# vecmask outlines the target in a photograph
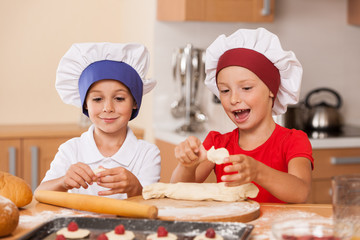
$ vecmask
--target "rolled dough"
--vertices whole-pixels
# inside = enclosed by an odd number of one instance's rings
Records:
[[[236,187],[226,187],[224,182],[218,183],[185,183],[181,182],[172,184],[173,183],[162,183],[158,182],[144,187],[142,193],[143,199],[160,198],[164,198],[166,197],[174,199],[189,200],[207,200],[224,201],[231,202],[240,201],[245,199],[249,197],[253,198],[257,196],[259,189],[253,183],[249,183]]]
[[[227,149],[225,148],[221,148],[215,149],[213,145],[207,152],[207,156],[208,160],[215,163],[216,164],[223,164],[224,162],[224,158],[229,157],[229,153]]]

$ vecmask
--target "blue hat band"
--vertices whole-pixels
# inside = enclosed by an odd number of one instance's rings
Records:
[[[79,91],[83,112],[88,117],[88,111],[84,107],[85,100],[87,93],[89,89],[92,84],[98,81],[107,79],[116,80],[122,83],[128,87],[137,104],[137,109],[133,109],[132,115],[130,119],[131,120],[137,116],[140,108],[142,99],[143,91],[143,83],[141,78],[134,68],[127,64],[123,62],[114,61],[108,60],[103,60],[90,64],[81,74],[79,81]]]

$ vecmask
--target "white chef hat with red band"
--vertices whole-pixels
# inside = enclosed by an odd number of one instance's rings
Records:
[[[250,29],[240,29],[229,36],[221,35],[206,49],[206,62],[205,67],[206,75],[205,84],[215,95],[219,97],[219,93],[216,82],[216,78],[219,71],[224,68],[230,66],[241,66],[246,68],[255,73],[269,88],[275,96],[273,107],[273,115],[285,114],[288,104],[295,104],[299,101],[300,89],[303,69],[300,63],[292,51],[284,51],[277,36],[263,28],[259,28],[254,30]]]

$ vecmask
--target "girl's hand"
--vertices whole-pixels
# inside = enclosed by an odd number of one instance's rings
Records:
[[[256,180],[258,173],[258,167],[260,163],[251,157],[244,155],[241,154],[237,155],[232,155],[224,161],[227,162],[232,162],[232,165],[229,165],[224,168],[224,171],[228,173],[233,173],[235,174],[226,175],[222,176],[221,179],[222,181],[227,182],[225,186],[237,186],[254,181],[256,182]]]
[[[175,156],[177,160],[182,165],[186,167],[194,167],[198,166],[201,161],[206,160],[206,151],[202,145],[201,141],[197,138],[193,136],[190,136],[184,141],[177,145],[175,149]]]
[[[92,185],[95,178],[95,176],[93,172],[89,166],[83,163],[79,162],[77,163],[70,166],[70,167],[63,178],[63,184],[62,182],[63,187],[67,190],[75,188],[79,188],[82,187],[86,189],[88,188],[88,185]]]
[[[96,174],[97,180],[97,185],[110,189],[106,191],[101,191],[97,193],[101,196],[105,196],[121,193],[127,193],[128,197],[134,196],[141,195],[142,191],[142,187],[139,181],[135,175],[129,171],[122,167],[116,167],[118,168],[106,169]]]

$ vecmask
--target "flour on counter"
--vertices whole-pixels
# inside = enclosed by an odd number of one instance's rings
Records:
[[[75,217],[73,216],[80,217],[84,217],[99,216],[97,215],[91,215],[93,214],[87,212],[81,213],[74,213],[74,211],[66,209],[63,209],[59,211],[45,211],[32,215],[21,215],[19,219],[19,226],[20,224],[26,228],[32,228],[35,226],[33,225],[38,225],[54,219],[56,218],[63,217]]]
[[[159,207],[158,212],[159,217],[175,217],[175,219],[192,219],[205,218],[225,216],[229,217],[240,214],[245,214],[253,211],[257,209],[258,205],[253,204],[245,202],[236,202],[232,203],[226,203],[218,205],[211,206],[191,207]]]

